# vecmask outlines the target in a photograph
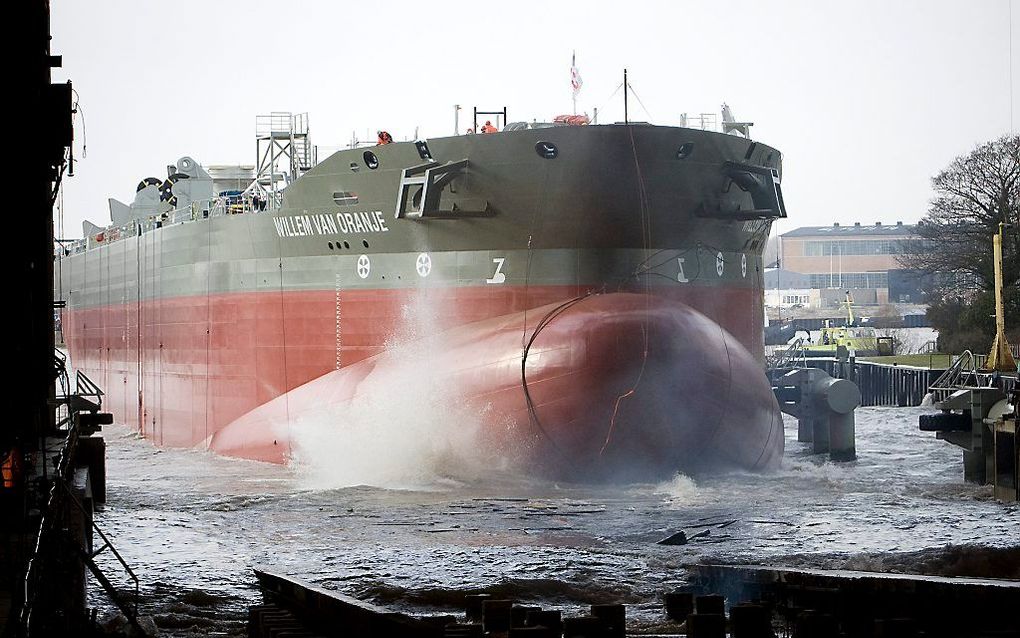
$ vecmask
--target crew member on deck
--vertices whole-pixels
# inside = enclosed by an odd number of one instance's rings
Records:
[[[496,133],[499,130],[494,126],[492,125],[491,121],[487,120],[481,128],[481,132],[484,134]]]
[[[378,141],[377,145],[384,145],[388,144],[393,143],[393,139],[391,135],[386,131],[378,131]]]

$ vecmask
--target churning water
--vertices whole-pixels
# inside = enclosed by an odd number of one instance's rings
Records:
[[[656,623],[661,593],[685,582],[687,564],[708,561],[941,573],[975,573],[1020,578],[1020,507],[992,501],[989,488],[963,484],[960,450],[917,430],[917,418],[926,408],[862,408],[857,411],[858,461],[833,465],[796,442],[796,422],[787,420],[787,453],[781,470],[769,475],[733,474],[695,481],[681,475],[663,483],[608,487],[559,484],[476,466],[458,472],[459,454],[435,454],[436,446],[410,443],[395,452],[400,464],[387,463],[385,445],[370,445],[363,455],[339,441],[311,443],[303,460],[291,468],[222,458],[194,450],[160,450],[121,427],[108,427],[108,505],[96,516],[142,581],[142,613],[153,616],[164,635],[242,635],[246,606],[260,600],[252,570],[259,567],[286,573],[357,597],[412,612],[455,611],[464,592],[485,590],[568,610],[595,602],[626,601],[634,625]],[[692,540],[684,546],[661,546],[655,542],[683,529]],[[390,435],[421,436],[407,421],[393,424]],[[348,465],[361,462],[368,487]],[[373,472],[373,462],[388,469]]]

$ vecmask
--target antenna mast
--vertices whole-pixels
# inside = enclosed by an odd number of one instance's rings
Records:
[[[624,93],[624,113],[625,117],[624,120],[625,124],[629,124],[628,109],[628,87],[627,74],[627,70],[625,67],[624,72],[624,79],[623,83]]]

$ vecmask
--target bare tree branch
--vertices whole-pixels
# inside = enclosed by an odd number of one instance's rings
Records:
[[[994,284],[992,257],[992,237],[1001,221],[1012,225],[1003,243],[1004,282],[1007,287],[1020,285],[1020,135],[1006,135],[996,140],[980,145],[968,154],[954,159],[947,167],[932,178],[934,194],[925,217],[918,223],[916,230],[919,240],[904,243],[899,256],[900,263],[905,267],[933,277],[939,282],[935,296],[964,297],[975,292],[975,285],[984,290],[991,290]]]

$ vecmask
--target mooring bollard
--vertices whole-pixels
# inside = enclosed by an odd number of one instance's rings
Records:
[[[798,441],[812,443],[813,453],[829,452],[833,461],[844,461],[856,459],[855,444],[855,431],[853,410],[861,404],[862,394],[857,384],[849,380],[830,377],[825,371],[815,368],[801,368],[787,373],[777,381],[776,393],[786,399],[780,402],[782,411],[798,418]]]
[[[854,410],[861,404],[861,394],[859,388],[853,382],[843,379],[828,379],[817,382],[815,387],[828,411],[827,446],[831,459],[835,461],[847,461],[856,459]]]

